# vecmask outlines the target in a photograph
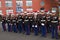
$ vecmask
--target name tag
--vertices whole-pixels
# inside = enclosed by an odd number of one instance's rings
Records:
[[[37,25],[34,26],[37,28]]]

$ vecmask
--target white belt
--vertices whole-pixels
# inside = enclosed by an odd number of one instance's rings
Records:
[[[59,22],[57,21],[50,21],[53,23]]]
[[[46,20],[49,21],[51,20]]]
[[[47,21],[45,20],[40,20],[43,21]]]
[[[23,21],[27,21],[29,20],[25,20]]]
[[[22,19],[18,20],[21,21],[22,21]]]
[[[10,21],[9,19],[8,21]]]

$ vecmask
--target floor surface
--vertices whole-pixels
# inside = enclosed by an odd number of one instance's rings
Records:
[[[22,33],[18,33],[10,32],[4,32],[2,31],[1,22],[0,24],[0,40],[56,40],[58,39],[53,39],[51,38],[51,34],[47,34],[47,37],[41,37],[41,34],[40,34],[37,36],[34,35],[34,33],[31,33],[31,35],[26,35]],[[59,38],[58,40],[60,40]]]

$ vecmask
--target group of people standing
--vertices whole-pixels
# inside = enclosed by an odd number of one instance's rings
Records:
[[[8,32],[13,32],[18,33],[16,32],[22,33],[23,31],[26,35],[30,35],[31,32],[34,32],[34,35],[38,35],[38,33],[41,33],[41,36],[45,37],[47,34],[47,33],[51,33],[53,39],[55,37],[57,40],[58,36],[58,29],[59,21],[59,17],[56,13],[56,11],[52,11],[51,13],[49,12],[45,12],[43,7],[42,9],[41,7],[41,11],[38,13],[34,12],[33,14],[29,15],[26,14],[28,13],[24,13],[24,15],[20,15],[20,14],[16,16],[17,15],[11,15],[13,16],[9,15],[8,17],[4,16],[2,16],[2,25],[3,31],[6,31],[6,26],[5,25],[7,22]]]

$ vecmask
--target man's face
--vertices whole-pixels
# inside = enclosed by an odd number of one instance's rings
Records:
[[[46,15],[49,16],[49,14]]]
[[[52,16],[55,16],[56,14],[57,13],[52,13]]]
[[[40,14],[42,15],[46,13],[42,12]]]

